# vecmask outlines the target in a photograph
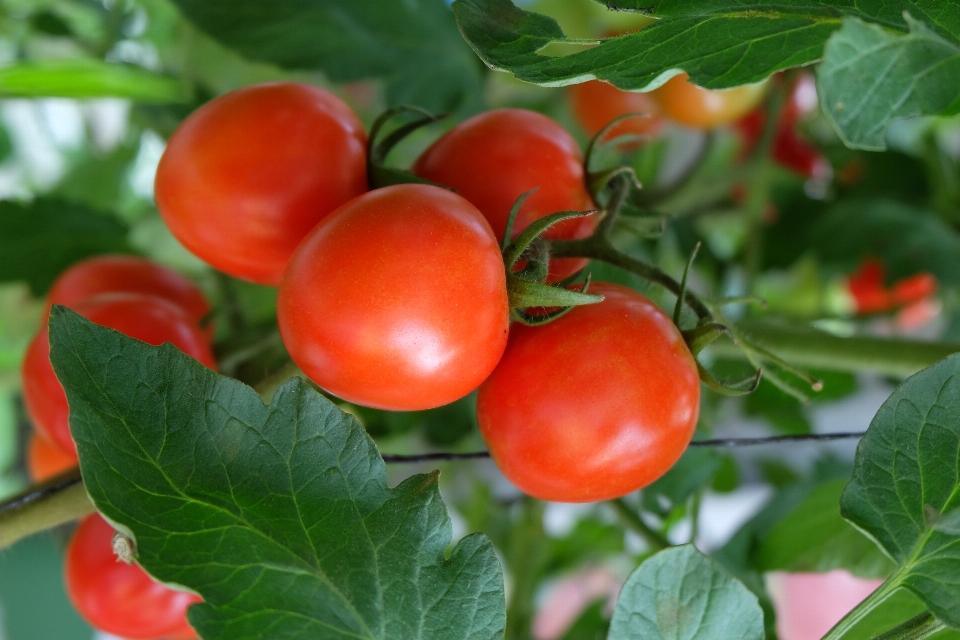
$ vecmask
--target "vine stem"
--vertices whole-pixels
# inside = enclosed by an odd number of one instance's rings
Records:
[[[641,517],[637,511],[629,505],[622,498],[618,498],[609,501],[625,523],[633,530],[641,536],[649,544],[651,548],[657,551],[665,549],[672,546],[665,536],[651,528]]]
[[[31,488],[0,505],[0,550],[32,534],[70,522],[95,511],[90,500],[77,468],[45,484]]]
[[[933,636],[946,628],[946,625],[939,620],[928,611],[926,611],[890,630],[872,639],[875,640],[924,640]]]
[[[901,587],[900,582],[902,569],[886,580],[877,590],[876,590],[846,615],[824,636],[821,640],[841,640],[865,618],[885,602]]]

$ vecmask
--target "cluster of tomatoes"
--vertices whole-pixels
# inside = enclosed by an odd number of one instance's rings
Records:
[[[278,287],[278,327],[293,361],[320,387],[350,402],[387,410],[418,410],[444,405],[478,389],[477,418],[491,454],[505,475],[526,492],[543,499],[578,502],[613,498],[647,485],[673,465],[691,440],[698,416],[699,382],[696,362],[672,320],[643,295],[619,285],[595,282],[589,292],[604,297],[601,303],[576,307],[552,322],[536,326],[512,323],[505,246],[532,223],[553,212],[595,210],[578,144],[560,125],[543,115],[519,109],[498,109],[470,118],[440,138],[415,161],[406,184],[372,185],[367,135],[360,120],[346,104],[324,89],[297,83],[271,83],[244,88],[215,99],[192,114],[173,135],[158,168],[155,189],[158,208],[171,231],[191,251],[217,269],[241,279]],[[210,305],[191,281],[161,266],[133,257],[101,256],[74,265],[53,285],[47,304],[65,304],[88,319],[154,345],[169,342],[211,368],[217,366],[211,351]],[[96,514],[80,524],[67,555],[67,584],[77,608],[97,627],[130,638],[193,637],[183,611],[198,598],[156,584],[136,566],[113,562],[111,527]],[[603,122],[584,119],[584,127],[596,132],[611,119],[637,109],[662,114],[673,104],[683,107],[670,116],[688,125],[706,127],[734,121],[755,107],[763,88],[707,93],[678,76],[652,95],[622,93],[598,82],[579,85],[572,95],[574,110],[587,103]],[[65,396],[51,368],[45,325],[30,346],[24,364],[24,401],[37,430],[29,455],[32,475],[39,481],[77,463]],[[548,227],[542,237],[553,240],[583,239],[595,232],[597,216],[580,216]],[[585,258],[552,259],[542,281],[557,283],[583,269]],[[624,121],[609,134],[637,133],[636,119]],[[642,125],[646,134],[661,121],[658,115]]]
[[[90,320],[156,346],[168,341],[211,368],[216,366],[211,348],[212,326],[205,324],[211,307],[201,291],[184,276],[158,264],[134,256],[99,256],[77,263],[59,276],[47,296],[47,310],[54,304],[65,305]],[[83,519],[70,541],[66,555],[65,578],[68,594],[75,607],[93,627],[130,639],[183,639],[196,637],[185,616],[187,606],[200,600],[196,595],[172,590],[158,583],[137,565],[117,562],[112,543],[114,528],[95,513]],[[46,321],[28,347],[22,371],[25,404],[35,429],[28,448],[28,469],[34,481],[43,481],[77,465],[77,452],[69,430],[67,400],[51,366]]]

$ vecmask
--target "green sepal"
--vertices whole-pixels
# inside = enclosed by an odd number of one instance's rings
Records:
[[[559,318],[571,311],[574,307],[580,305],[571,305],[562,307],[548,313],[540,315],[534,315],[526,313],[522,308],[511,308],[510,314],[512,319],[527,326],[542,326]],[[590,274],[588,274],[580,290],[580,295],[587,294],[592,278]],[[569,283],[558,283],[550,286],[564,290]]]
[[[701,246],[701,242],[697,242],[693,249],[684,269],[672,319],[675,325],[679,326],[683,304],[685,298],[688,276],[689,272]]]
[[[526,199],[540,188],[535,186],[534,188],[518,196],[511,208],[506,222],[504,235],[501,241],[501,251],[505,252],[511,241],[512,234],[515,223],[516,216],[518,215],[519,210]]]
[[[762,369],[758,369],[755,375],[736,381],[721,381],[717,379],[698,361],[696,361],[699,377],[702,383],[712,390],[723,395],[732,396],[737,396],[746,395],[755,391],[759,385],[762,374]]]
[[[513,274],[522,279],[532,282],[544,283],[549,273],[550,251],[549,244],[541,238],[536,238],[528,247],[523,256],[527,263],[523,269],[513,272]]]
[[[562,211],[550,214],[536,220],[526,227],[520,235],[503,250],[505,267],[508,273],[520,258],[529,245],[548,228],[564,220],[588,216],[597,212],[592,210],[590,211]]]
[[[619,166],[613,168],[587,174],[587,189],[594,201],[597,201],[600,193],[606,188],[617,178],[623,176],[637,189],[642,189],[642,185],[636,175],[632,167],[626,166]]]
[[[436,115],[417,107],[407,106],[397,106],[387,110],[378,117],[371,127],[367,143],[367,167],[368,183],[371,189],[398,184],[427,184],[453,190],[446,186],[421,178],[408,171],[384,166],[386,159],[392,149],[413,132],[425,126],[439,121],[446,117],[446,114]],[[397,116],[406,113],[413,113],[423,116],[413,121],[402,125],[378,141],[379,135],[388,122]]]
[[[696,356],[707,346],[711,344],[724,335],[729,337],[736,343],[733,333],[728,327],[719,323],[709,322],[690,329],[680,331],[688,347],[693,355]]]
[[[604,300],[603,296],[585,293],[555,286],[525,280],[512,273],[507,273],[507,286],[510,309],[525,309],[531,307],[570,307],[598,303]]]

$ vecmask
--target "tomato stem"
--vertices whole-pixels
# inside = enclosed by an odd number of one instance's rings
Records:
[[[73,469],[44,484],[34,487],[0,504],[0,549],[5,548],[30,535],[74,520],[94,511],[79,473],[79,469]]]
[[[609,501],[624,522],[628,526],[645,540],[652,550],[657,551],[665,549],[672,546],[668,539],[664,535],[650,527],[641,517],[638,512],[621,498],[617,498]]]
[[[923,640],[933,636],[947,627],[927,610],[900,625],[876,637],[874,640]]]

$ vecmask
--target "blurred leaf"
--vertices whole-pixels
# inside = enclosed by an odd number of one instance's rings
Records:
[[[709,483],[721,465],[721,456],[714,450],[695,446],[686,450],[678,461],[661,477],[642,490],[642,502],[644,510],[663,516],[670,512],[674,506],[682,504],[694,493]]]
[[[159,103],[182,102],[188,99],[186,88],[180,80],[156,74],[138,67],[84,59],[60,59],[22,62],[0,68],[0,97],[60,97],[73,98],[118,97],[142,102]]]
[[[887,267],[890,279],[902,278],[924,270],[932,273],[944,286],[960,286],[960,234],[926,210],[887,200],[847,201],[836,204],[810,231],[813,247],[824,263],[831,263],[842,272],[851,273],[863,258],[870,256],[879,258]]]
[[[137,145],[121,145],[106,155],[89,157],[76,164],[58,184],[51,195],[63,198],[72,202],[83,204],[102,211],[115,211],[127,177],[126,171],[137,155]]]
[[[815,489],[795,508],[775,525],[765,537],[758,551],[757,562],[761,570],[822,573],[836,569],[844,569],[861,578],[885,578],[896,568],[874,543],[840,516],[840,497],[846,482],[842,480],[835,480],[821,485]]]
[[[393,489],[387,487],[385,466],[373,443],[356,421],[295,377],[283,384],[267,407],[252,388],[214,373],[169,344],[156,348],[93,324],[62,307],[55,307],[50,320],[52,361],[71,405],[70,421],[86,486],[99,510],[134,536],[140,564],[163,582],[183,585],[201,594],[205,602],[190,607],[189,621],[206,640],[263,638],[266,629],[270,638],[462,639],[495,639],[503,636],[505,607],[502,572],[490,541],[480,533],[463,538],[444,559],[451,537],[451,524],[438,490],[437,473],[413,476]]]
[[[605,640],[610,626],[610,622],[603,614],[606,603],[602,600],[592,604],[584,610],[574,623],[559,640]]]
[[[742,584],[728,574],[714,561],[703,555],[690,544],[664,550],[646,560],[628,579],[621,592],[612,618],[608,640],[665,640],[677,638],[688,640],[764,640],[763,614],[756,597]]]
[[[547,544],[549,548],[549,558],[544,569],[550,573],[566,571],[592,561],[594,562],[624,551],[624,530],[619,526],[602,522],[592,518],[585,518],[578,521],[571,531],[559,539],[549,538]]]
[[[857,449],[853,477],[842,496],[841,507],[843,516],[874,539],[901,566],[894,578],[900,584],[914,592],[941,621],[953,628],[960,628],[960,585],[955,578],[960,572],[960,536],[932,529],[927,522],[926,510],[928,506],[939,513],[948,513],[960,506],[960,425],[955,418],[960,412],[960,353],[951,356],[907,379],[881,407]]]
[[[716,492],[723,493],[727,493],[732,491],[740,485],[740,470],[736,460],[732,455],[721,455],[719,466],[715,474],[711,485],[711,489]]]
[[[480,66],[458,33],[453,17],[443,0],[273,0],[173,0],[185,16],[208,34],[250,59],[273,63],[285,68],[322,70],[333,82],[347,82],[370,78],[384,78],[387,83],[387,96],[389,104],[412,104],[437,113],[455,111],[476,111],[481,105]]]
[[[70,27],[62,18],[52,11],[44,10],[31,15],[30,20],[30,24],[31,28],[46,35],[58,37],[68,36],[72,35],[72,31]]]
[[[905,18],[909,26],[909,34],[898,34],[878,25],[868,24],[856,18],[845,18],[842,27],[830,37],[824,50],[823,60],[817,69],[817,86],[822,108],[845,143],[854,148],[878,151],[886,148],[885,132],[892,119],[926,115],[946,114],[949,106],[960,98],[960,43],[949,41],[906,13]],[[960,16],[960,5],[952,9]]]
[[[960,39],[960,22],[954,16],[960,7],[956,0],[942,0],[943,8],[910,1],[897,2],[837,3],[824,0],[767,0],[746,5],[740,0],[680,1],[650,4],[648,0],[609,0],[606,4],[609,9],[638,11],[658,20],[637,32],[603,40],[598,46],[560,57],[547,56],[539,51],[554,43],[590,44],[581,40],[569,40],[555,20],[546,16],[521,10],[508,0],[458,0],[452,5],[465,38],[490,68],[509,71],[522,80],[548,86],[565,85],[597,77],[622,89],[650,91],[680,70],[686,71],[694,83],[712,89],[727,88],[760,81],[779,70],[809,64],[821,58],[825,42],[839,26],[844,15],[878,21],[888,28],[907,30],[900,15],[904,10],[938,28],[944,36]]]
[[[55,278],[69,265],[88,256],[104,253],[126,253],[131,251],[126,239],[128,229],[115,219],[100,214],[83,206],[53,199],[39,198],[30,203],[0,202],[0,282],[23,280],[28,283],[33,293],[38,296],[44,294]]]

